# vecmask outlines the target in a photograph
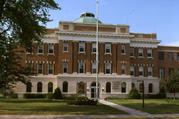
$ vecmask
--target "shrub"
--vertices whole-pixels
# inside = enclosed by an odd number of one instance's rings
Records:
[[[135,99],[140,99],[140,95],[137,89],[136,90],[135,88],[131,90],[128,96],[130,97],[128,98]]]
[[[63,97],[61,91],[59,87],[58,86],[55,90],[55,92],[53,94],[52,98],[55,99],[62,99]]]
[[[47,96],[47,94],[32,94],[26,93],[25,95],[24,93],[24,98],[28,99],[41,98],[46,98]]]
[[[87,97],[81,96],[82,97],[77,97],[75,101],[75,104],[78,105],[97,105],[97,102],[99,102],[92,99],[88,99]]]

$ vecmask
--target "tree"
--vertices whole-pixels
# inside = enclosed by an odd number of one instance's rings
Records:
[[[55,92],[53,94],[52,98],[55,99],[62,99],[63,97],[61,91],[59,87],[58,86],[55,90]]]
[[[169,92],[174,94],[173,97],[174,101],[176,98],[176,94],[177,90],[179,87],[179,72],[172,72],[168,79],[165,81],[166,90]]]
[[[26,49],[27,49],[31,48],[33,43],[36,42],[40,42],[42,37],[45,32],[45,27],[46,23],[50,21],[49,16],[49,10],[51,9],[55,10],[60,9],[60,8],[57,3],[56,4],[54,0],[0,0],[0,88],[4,88],[6,89],[11,84],[15,83],[16,81],[20,81],[25,82],[24,78],[27,74],[28,71],[22,67],[19,62],[22,57],[21,57],[15,53],[16,49],[20,47]],[[17,51],[21,53],[23,52],[21,51]]]

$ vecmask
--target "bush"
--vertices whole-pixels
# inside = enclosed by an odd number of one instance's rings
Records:
[[[75,97],[77,98],[73,101],[70,101],[69,104],[80,105],[97,105],[98,101],[96,100],[86,98],[88,97],[81,96],[79,97]]]
[[[59,87],[58,86],[55,90],[55,92],[53,94],[52,98],[55,99],[62,99],[63,97],[61,91]]]
[[[46,98],[47,96],[47,94],[32,94],[26,93],[25,95],[24,93],[24,98],[28,99],[41,98]]]
[[[130,97],[128,98],[135,99],[140,99],[141,96],[140,95],[137,89],[135,89],[135,88],[131,90],[128,96]]]

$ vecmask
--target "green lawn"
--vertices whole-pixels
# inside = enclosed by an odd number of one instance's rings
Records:
[[[109,101],[119,104],[129,107],[133,108],[147,112],[154,114],[170,114],[179,113],[179,100],[171,101],[170,99],[170,103],[168,99],[145,99],[145,107],[143,110],[142,105],[142,99],[110,99]]]
[[[125,112],[120,111],[104,105],[99,104],[96,106],[85,106],[69,105],[67,102],[67,100],[54,101],[50,100],[26,100],[8,99],[0,99],[0,115],[7,114],[15,114],[26,115],[37,114],[37,115],[44,114],[49,115],[47,114],[54,115],[58,114],[61,115],[66,115],[64,114],[73,115],[87,115],[91,114],[94,115],[113,114],[125,114]]]

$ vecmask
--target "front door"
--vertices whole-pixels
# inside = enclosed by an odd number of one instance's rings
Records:
[[[96,83],[94,81],[91,85],[91,98],[96,98]],[[99,92],[100,94],[99,89],[99,84],[98,87],[98,98],[99,96]]]

